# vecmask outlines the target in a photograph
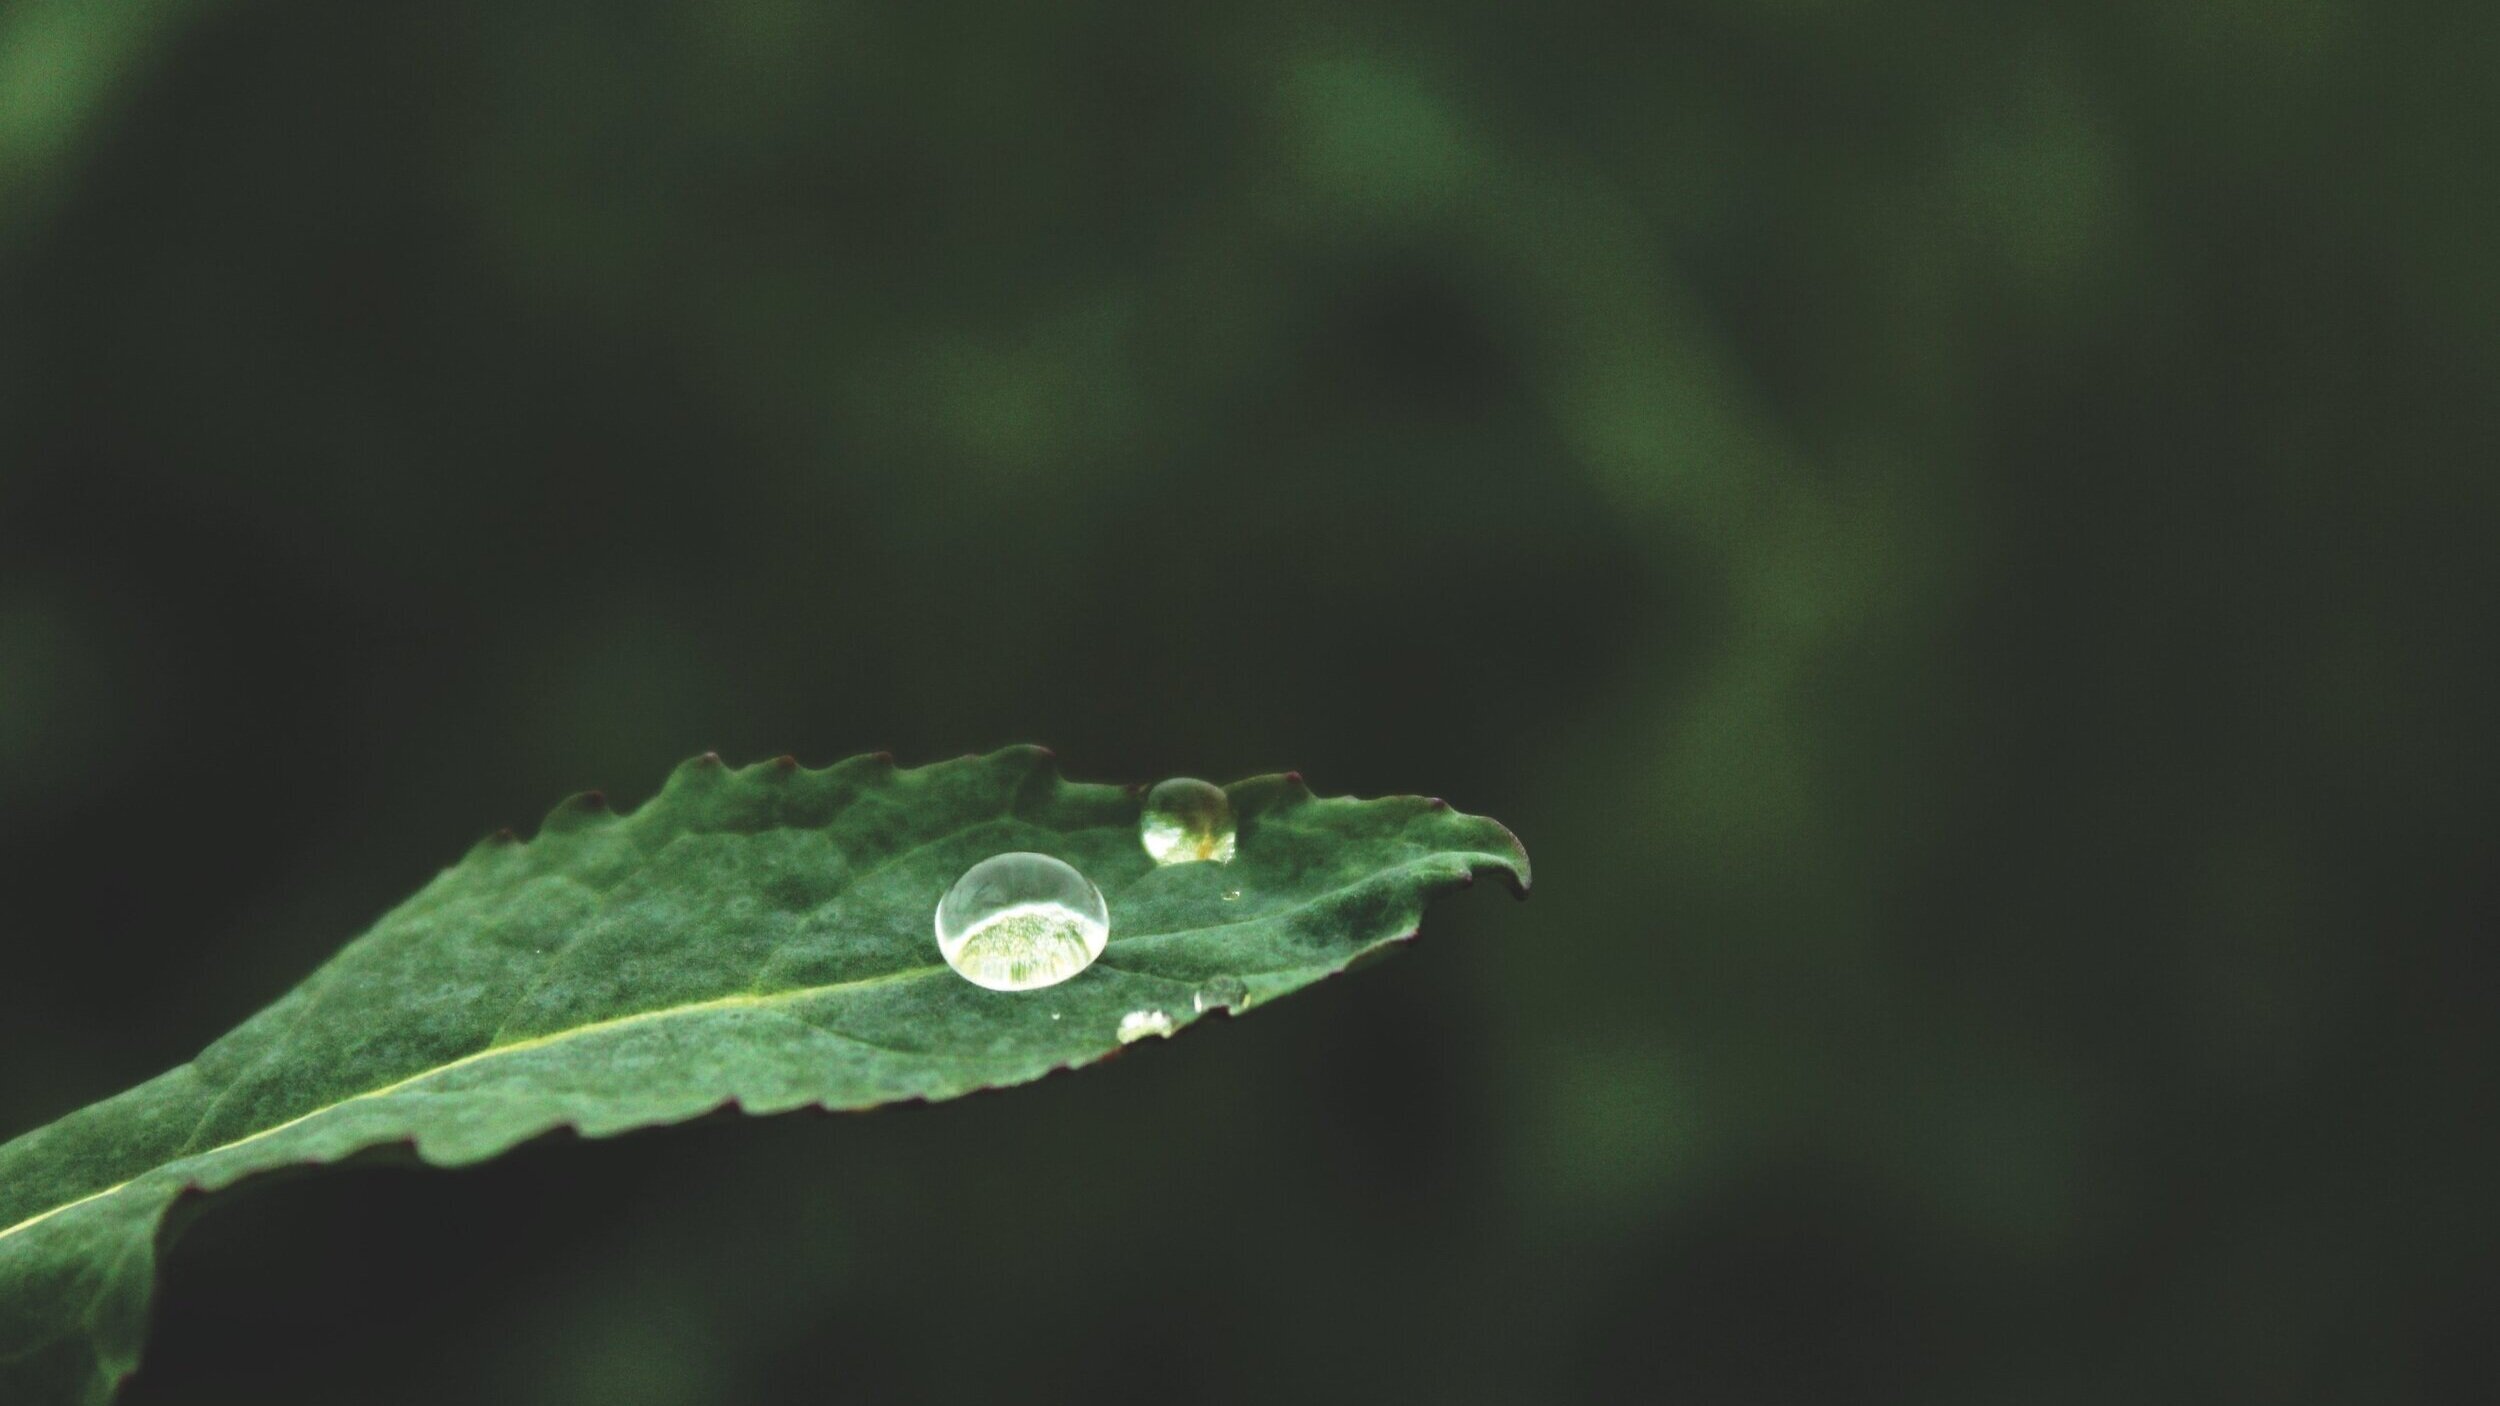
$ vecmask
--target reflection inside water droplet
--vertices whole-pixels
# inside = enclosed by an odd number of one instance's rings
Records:
[[[1229,889],[1222,892],[1219,896],[1221,901],[1236,901],[1242,897],[1242,891],[1238,889]]]
[[[939,902],[934,919],[938,946],[949,966],[971,982],[996,991],[1025,991],[1054,985],[1075,976],[1100,956],[1107,942],[1109,923],[1106,905],[1097,888],[1073,867],[1048,855],[1013,851],[992,857],[968,869]]]
[[[1122,1017],[1116,1032],[1119,1043],[1126,1045],[1149,1036],[1168,1037],[1173,1033],[1174,1026],[1170,1017],[1160,1009],[1131,1011]]]
[[[1145,849],[1156,862],[1163,865],[1203,861],[1229,862],[1235,854],[1236,827],[1231,804],[1222,789],[1204,781],[1188,778],[1173,778],[1157,784],[1147,795],[1140,824],[1140,837]]]
[[[1193,1004],[1196,1011],[1202,1013],[1217,1009],[1233,1012],[1246,1008],[1248,1001],[1248,990],[1245,982],[1240,978],[1228,975],[1211,978],[1200,985],[1193,995]]]

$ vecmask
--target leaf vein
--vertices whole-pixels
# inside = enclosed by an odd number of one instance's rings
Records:
[[[870,977],[762,994],[745,993],[636,1012],[517,1041],[488,1046],[385,1085],[341,1098],[228,1142],[185,1154],[129,1179],[53,1207],[0,1230],[0,1241],[75,1207],[113,1195],[144,1180],[161,1177],[188,1163],[200,1161],[271,1137],[348,1106],[401,1093],[415,1085],[494,1058],[524,1052],[633,1025],[712,1011],[775,1006],[835,992],[886,984],[946,971],[943,965],[933,964]]]

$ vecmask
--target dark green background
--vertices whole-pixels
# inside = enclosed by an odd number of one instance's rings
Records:
[[[1094,1072],[949,1106],[538,1147],[466,1175],[371,1169],[226,1197],[172,1258],[151,1356],[128,1401],[549,1403],[1323,1399],[2036,1402],[2433,1400],[2495,1379],[2491,1100],[2495,560],[2500,10],[2283,0],[1512,6],[178,3],[0,2],[0,1131],[17,1132],[190,1057],[487,831],[590,785],[638,799],[685,754],[936,757],[1034,739],[1095,780],[1302,768],[1322,792],[1426,791],[1511,822],[1538,861],[1538,898],[1455,900],[1406,958]]]

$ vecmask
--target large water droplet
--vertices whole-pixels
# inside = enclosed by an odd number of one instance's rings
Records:
[[[1099,890],[1076,869],[1053,857],[1030,851],[996,855],[973,866],[951,887],[936,907],[935,926],[939,951],[950,966],[967,980],[996,991],[1024,991],[1060,984],[1084,970],[1104,951],[1109,931],[1108,911]]]
[[[1170,1017],[1160,1009],[1131,1011],[1122,1017],[1116,1032],[1119,1043],[1126,1045],[1147,1037],[1169,1037],[1173,1032],[1174,1026]]]
[[[1227,975],[1214,977],[1201,984],[1193,994],[1194,1009],[1201,1014],[1217,1009],[1233,1012],[1246,1008],[1249,997],[1246,983],[1240,978]]]
[[[1141,843],[1159,865],[1204,861],[1229,862],[1235,854],[1236,825],[1231,805],[1223,790],[1205,781],[1188,778],[1172,778],[1158,784],[1147,794],[1140,826]]]

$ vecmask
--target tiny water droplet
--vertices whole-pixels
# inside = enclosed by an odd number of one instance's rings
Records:
[[[1012,851],[981,861],[960,877],[936,906],[935,927],[940,954],[958,974],[987,989],[1024,992],[1054,985],[1076,976],[1100,956],[1107,942],[1110,918],[1099,890],[1076,869],[1050,855]]]
[[[1174,1026],[1170,1017],[1160,1009],[1132,1011],[1123,1016],[1117,1028],[1117,1038],[1123,1046],[1147,1037],[1169,1037],[1173,1032]]]
[[[1050,1019],[1054,1021],[1059,1021],[1062,1017],[1061,1013],[1053,1011],[1050,1015]]]
[[[1205,861],[1229,862],[1235,855],[1236,825],[1230,801],[1219,787],[1193,778],[1172,778],[1157,784],[1147,793],[1140,825],[1140,837],[1146,851],[1160,865]]]
[[[1225,889],[1219,896],[1221,901],[1238,901],[1242,896],[1242,889]]]
[[[1249,998],[1246,983],[1240,978],[1228,975],[1211,978],[1200,985],[1193,995],[1194,1009],[1200,1014],[1217,1009],[1233,1012],[1245,1009]]]

